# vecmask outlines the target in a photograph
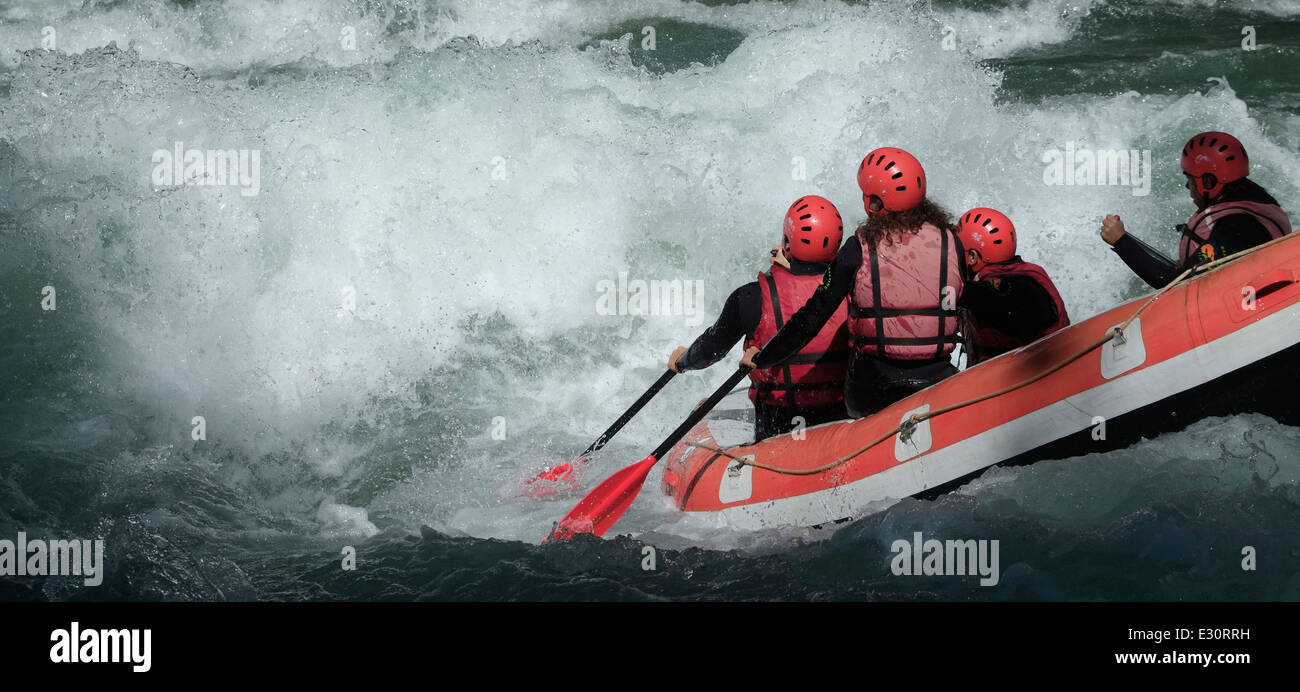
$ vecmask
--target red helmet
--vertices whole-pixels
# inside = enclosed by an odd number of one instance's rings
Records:
[[[906,151],[893,147],[883,147],[873,151],[865,157],[860,165],[857,176],[859,185],[862,190],[864,206],[868,214],[875,214],[904,211],[917,207],[925,197],[926,180],[924,171],[919,161]],[[872,211],[870,200],[872,196],[879,198],[883,208]]]
[[[1006,215],[992,208],[973,208],[961,216],[958,231],[964,250],[977,250],[980,256],[980,260],[972,261],[968,255],[967,260],[973,271],[978,272],[987,264],[1004,262],[1013,258],[1016,254],[1016,235],[1014,226]]]
[[[1209,199],[1215,198],[1226,184],[1247,177],[1249,169],[1249,159],[1241,142],[1231,135],[1221,132],[1204,132],[1192,137],[1182,149],[1181,166],[1184,173],[1190,177],[1198,193]]]
[[[786,257],[814,263],[829,263],[837,253],[841,242],[843,230],[842,220],[836,207],[828,200],[819,196],[809,195],[800,198],[791,205],[786,214],[783,226],[783,251]]]

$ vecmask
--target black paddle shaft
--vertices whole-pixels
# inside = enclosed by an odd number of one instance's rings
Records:
[[[657,461],[688,433],[690,429],[700,421],[725,397],[731,393],[732,388],[750,372],[750,368],[742,366],[718,389],[704,402],[695,409],[691,414],[651,455]]]
[[[627,410],[579,456],[585,457],[594,452],[599,450],[659,392],[677,373],[670,369],[665,371],[663,375]]]

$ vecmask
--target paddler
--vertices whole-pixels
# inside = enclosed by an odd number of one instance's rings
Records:
[[[1248,178],[1249,160],[1242,143],[1231,135],[1220,132],[1203,132],[1192,137],[1182,149],[1181,165],[1188,190],[1197,210],[1186,223],[1177,227],[1180,234],[1179,259],[1175,262],[1128,233],[1118,215],[1106,215],[1101,226],[1101,236],[1135,273],[1154,288],[1162,288],[1188,268],[1218,259],[1267,242],[1290,232],[1291,225],[1287,215],[1269,193]]]
[[[719,360],[744,336],[746,349],[767,342],[818,288],[829,261],[834,257],[842,238],[843,224],[837,208],[825,198],[811,195],[797,199],[785,213],[782,244],[773,249],[768,271],[760,273],[757,280],[743,285],[731,292],[717,321],[688,347],[677,347],[669,357],[668,368],[678,372],[706,368]],[[844,419],[843,383],[848,357],[848,338],[844,300],[832,309],[824,325],[781,366],[751,370],[749,396],[756,410],[755,437],[760,440],[798,428]]]
[[[1070,321],[1060,294],[1045,270],[1038,265],[1024,261],[1017,253],[1016,229],[1006,214],[990,208],[980,207],[968,211],[960,217],[958,232],[971,274],[958,304],[963,316],[962,332],[968,367],[1029,343],[1069,325]]]
[[[839,250],[812,297],[763,348],[748,347],[741,364],[766,369],[789,361],[840,311],[847,297],[852,348],[845,385],[845,400],[848,413],[855,418],[867,415],[956,373],[949,357],[958,339],[957,305],[962,289],[962,254],[947,211],[925,197],[925,174],[919,161],[903,149],[887,147],[874,150],[862,160],[857,175],[867,217]]]

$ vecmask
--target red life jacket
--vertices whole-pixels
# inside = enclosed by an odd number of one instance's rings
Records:
[[[843,385],[846,374],[848,356],[847,309],[846,303],[842,303],[814,338],[795,355],[780,365],[752,370],[749,374],[752,384],[749,393],[750,400],[769,405],[805,408],[835,405],[843,401]],[[789,317],[799,310],[813,294],[822,281],[822,275],[796,275],[779,265],[772,265],[769,272],[758,274],[758,282],[762,295],[762,314],[755,332],[745,343],[745,348],[764,345],[779,331]]]
[[[1021,340],[980,322],[977,316],[969,310],[963,310],[963,332],[968,353],[968,366],[1023,346],[1069,325],[1070,321],[1060,294],[1043,268],[1035,264],[1025,262],[1017,257],[1010,261],[986,265],[976,277],[976,281],[994,278],[1006,278],[1012,276],[1025,276],[1033,279],[1049,294],[1056,308],[1057,318],[1053,324],[1028,340]]]
[[[948,356],[956,345],[959,326],[956,304],[962,290],[960,243],[946,230],[925,222],[918,233],[902,233],[887,244],[878,247],[873,240],[863,244],[863,262],[857,274],[849,308],[849,329],[855,349],[861,353],[878,357],[906,360],[929,360]],[[943,309],[945,303],[951,305],[952,309]]]
[[[1270,235],[1271,240],[1291,232],[1290,220],[1279,205],[1256,202],[1239,201],[1213,204],[1193,214],[1185,226],[1179,247],[1179,264],[1183,265],[1207,244],[1215,222],[1224,217],[1236,214],[1245,214],[1257,219]],[[1214,249],[1209,247],[1210,260],[1219,259],[1213,256]]]

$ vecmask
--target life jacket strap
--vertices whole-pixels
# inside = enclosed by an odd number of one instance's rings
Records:
[[[877,248],[874,237],[868,237],[869,258],[871,267],[872,279],[873,306],[882,306],[881,284]],[[876,344],[879,357],[885,357],[885,344],[883,339],[879,338],[884,336],[884,316],[878,312],[874,315],[875,325],[875,332],[877,336]],[[865,341],[859,337],[855,342],[860,340]]]
[[[869,318],[878,316],[886,318],[894,317],[913,316],[956,317],[960,313],[955,309],[949,310],[941,307],[931,308],[900,308],[878,307],[861,307],[849,305],[849,315],[858,318]]]
[[[940,307],[944,299],[943,292],[946,287],[945,283],[947,279],[948,263],[949,230],[940,226],[941,245],[940,258],[940,271],[938,285],[940,289]],[[946,341],[944,333],[946,324],[945,319],[941,317],[938,321],[935,358],[941,358]]]
[[[876,344],[917,346],[922,345],[932,344],[936,341],[935,337],[883,337],[878,335],[874,337],[855,336],[853,342],[855,346],[866,348]],[[950,343],[955,344],[959,342],[958,334],[940,335],[941,345]],[[942,347],[941,349],[936,357],[942,356]]]
[[[829,390],[840,389],[844,386],[842,382],[829,382],[801,383],[790,385],[786,385],[775,383],[766,383],[752,382],[750,387],[760,392],[785,391],[814,390]]]
[[[769,289],[769,295],[773,313],[776,329],[779,332],[785,324],[783,319],[777,285],[775,278],[771,270],[769,270],[766,275]],[[781,364],[781,371],[784,382],[784,388],[790,388],[793,384],[793,380],[789,362]]]

